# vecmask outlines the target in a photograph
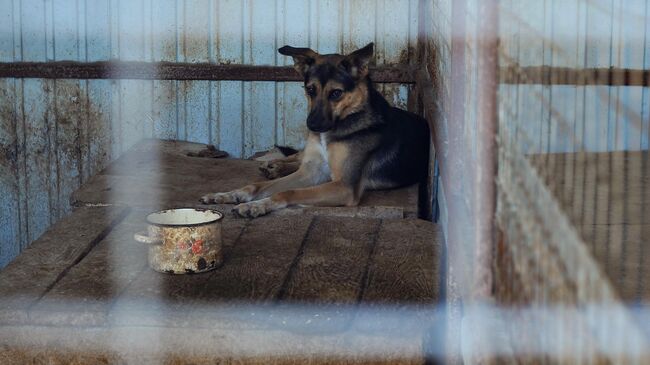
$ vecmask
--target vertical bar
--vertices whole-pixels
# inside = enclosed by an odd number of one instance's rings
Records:
[[[447,210],[447,238],[446,242],[447,252],[447,301],[448,305],[447,314],[447,323],[446,354],[448,363],[461,363],[460,348],[461,330],[460,332],[461,318],[460,305],[463,295],[462,291],[468,287],[467,279],[462,267],[454,266],[459,264],[458,259],[463,257],[463,245],[467,243],[462,236],[462,226],[467,217],[463,217],[460,205],[462,201],[458,181],[462,181],[461,175],[463,150],[462,135],[465,123],[465,105],[466,65],[465,44],[467,37],[466,21],[467,7],[466,1],[453,1],[451,15],[451,75],[449,79],[450,85],[450,111],[447,123],[447,138],[436,146],[448,145],[447,151],[442,151],[437,155],[441,157],[441,174],[443,182],[444,200]]]
[[[492,284],[492,274],[491,267],[495,236],[494,229],[494,224],[496,205],[495,199],[496,153],[497,108],[498,64],[498,4],[496,0],[482,0],[480,4],[478,28],[478,34],[480,38],[478,52],[478,103],[479,107],[477,129],[476,194],[477,201],[474,211],[476,215],[476,260],[474,282],[474,294],[477,299],[487,299],[491,296]]]

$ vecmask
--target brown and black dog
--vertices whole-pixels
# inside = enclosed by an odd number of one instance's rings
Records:
[[[368,74],[368,65],[373,53],[373,43],[347,55],[333,54],[321,55],[310,49],[285,46],[279,49],[279,53],[293,57],[295,69],[304,77],[304,85],[309,107],[309,113],[306,123],[309,130],[305,148],[301,153],[282,162],[292,171],[291,164],[297,167],[297,171],[274,180],[251,184],[230,192],[207,194],[200,199],[204,203],[240,203],[232,209],[241,216],[256,217],[292,205],[357,206],[365,190],[398,188],[423,181],[427,175],[430,136],[427,121],[412,113],[390,106],[381,94],[374,89]]]

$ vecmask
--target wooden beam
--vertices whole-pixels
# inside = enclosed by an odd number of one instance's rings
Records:
[[[500,69],[500,82],[503,84],[531,84],[554,85],[596,85],[619,86],[650,86],[650,70],[615,68],[576,68],[541,66],[531,66],[521,67],[517,65],[506,66]]]
[[[106,61],[88,63],[69,61],[57,61],[55,62],[24,62],[0,63],[0,78],[33,78],[56,79],[131,79],[154,80],[215,80],[262,81],[303,81],[302,77],[290,66],[261,66],[226,64],[194,63]],[[374,82],[385,83],[415,83],[414,78],[409,67],[402,66],[381,66],[371,68],[370,73]]]

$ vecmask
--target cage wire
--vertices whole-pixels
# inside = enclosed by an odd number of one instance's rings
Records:
[[[641,52],[644,64],[648,2],[617,2],[581,1],[568,5],[553,1],[541,2],[542,14],[532,14],[528,4],[507,1],[500,3],[500,34],[499,61],[502,72],[498,93],[499,107],[497,142],[498,146],[497,202],[494,295],[501,308],[513,308],[516,314],[508,333],[514,351],[524,363],[648,363],[648,321],[638,314],[647,310],[650,297],[645,241],[650,231],[647,215],[648,197],[648,82],[646,69],[629,70],[628,59]],[[588,26],[596,11],[610,16],[611,27],[602,34]],[[609,39],[602,50],[611,61],[604,67],[593,58],[603,39]],[[534,328],[540,322],[553,321],[553,327]],[[563,26],[576,32],[562,32]],[[540,16],[541,24],[531,24]]]

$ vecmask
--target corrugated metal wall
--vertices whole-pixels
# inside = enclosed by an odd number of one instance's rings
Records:
[[[300,83],[184,81],[0,79],[0,268],[54,222],[71,210],[68,201],[71,191],[142,138],[176,139],[213,144],[237,157],[244,157],[277,144],[301,147],[306,104]],[[194,0],[0,0],[0,62],[25,61],[104,61],[108,60],[230,63],[260,65],[290,65],[292,60],[278,54],[275,49],[285,44],[311,47],[323,53],[351,51],[371,41],[376,42],[376,64],[407,63],[416,42],[418,0],[353,0],[276,0],[270,1]],[[397,84],[379,85],[395,105],[406,106],[409,87]]]
[[[503,44],[500,62],[504,66],[539,66],[568,67],[577,69],[614,67],[640,70],[650,68],[647,14],[647,0],[605,0],[571,1],[547,0],[543,1],[511,1],[502,3],[502,35]],[[521,146],[531,153],[556,152],[634,150],[648,149],[650,115],[648,108],[650,100],[649,88],[638,86],[614,86],[524,85],[527,81],[522,76],[520,85],[501,85],[500,93],[508,100],[518,100],[513,104],[502,105],[501,112],[504,118],[514,118],[522,128],[523,135],[532,137]]]

